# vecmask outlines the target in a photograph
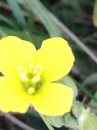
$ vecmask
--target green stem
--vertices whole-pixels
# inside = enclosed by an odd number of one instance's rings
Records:
[[[39,113],[42,119],[48,128],[50,130],[54,130],[54,129],[47,120],[45,116]]]

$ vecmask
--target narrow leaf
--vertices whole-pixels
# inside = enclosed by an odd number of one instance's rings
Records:
[[[94,26],[96,26],[97,28],[97,0],[95,0],[94,8],[93,13],[93,22]]]
[[[54,21],[49,13],[49,12],[39,0],[23,0],[26,4],[28,7],[29,11],[30,11],[36,15],[41,21],[47,30],[50,36],[53,37],[57,36],[61,36],[61,32],[59,28]]]
[[[20,25],[25,26],[26,24],[26,22],[22,14],[21,10],[19,6],[18,0],[7,0],[7,1],[11,8],[13,13],[19,24],[22,24]]]

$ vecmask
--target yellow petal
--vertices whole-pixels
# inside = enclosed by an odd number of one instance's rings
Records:
[[[13,72],[17,71],[17,67],[20,66],[25,66],[25,67],[29,65],[31,63],[33,55],[34,54],[36,50],[34,46],[34,45],[27,41],[22,40],[14,36],[9,36],[7,37],[6,37],[0,40],[0,70],[4,75],[8,75],[12,72]]]
[[[42,82],[47,82],[56,80],[62,77],[67,74],[68,74],[71,69],[73,65],[74,59],[73,53],[72,53],[71,49],[68,44],[64,39],[56,37],[57,38],[52,38],[44,41],[42,45],[42,48],[38,50],[35,54],[34,61],[35,64],[39,64],[43,67],[43,71],[41,76],[42,78]]]
[[[39,112],[43,114],[52,116],[63,115],[65,113],[70,111],[73,99],[73,93],[72,89],[64,85],[55,83],[46,83],[34,94],[33,99],[33,105],[35,109]]]
[[[31,96],[26,93],[22,87],[20,82],[17,83],[16,80],[17,82],[17,78],[15,81],[14,79],[10,81],[10,77],[8,80],[8,78],[4,76],[5,77],[0,77],[0,110],[2,110],[4,112],[11,112],[9,111],[14,112],[19,112],[23,113],[26,112],[30,104],[30,102],[32,98]]]

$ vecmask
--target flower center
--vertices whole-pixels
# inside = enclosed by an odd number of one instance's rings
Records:
[[[20,75],[21,81],[22,79],[22,84],[23,88],[27,91],[28,94],[34,94],[36,90],[40,87],[40,78],[41,80],[40,76],[42,71],[42,66],[40,65],[35,66],[35,65],[31,63],[29,67],[29,71],[26,70],[23,66],[19,66],[18,69]]]

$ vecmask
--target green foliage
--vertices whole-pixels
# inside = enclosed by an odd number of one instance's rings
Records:
[[[97,27],[97,0],[95,0],[94,8],[93,13],[93,22],[96,27]]]
[[[0,38],[10,35],[18,36],[19,37],[25,40],[27,40],[35,44],[35,45],[38,49],[40,47],[43,40],[48,38],[51,37],[60,36],[58,37],[63,37],[68,40],[69,44],[71,47],[75,56],[76,61],[75,63],[75,67],[76,69],[71,72],[71,78],[72,76],[75,82],[76,80],[76,84],[78,87],[79,93],[77,97],[78,100],[83,101],[86,96],[87,100],[83,102],[88,105],[93,106],[97,109],[97,63],[94,63],[94,62],[89,56],[85,54],[86,52],[79,46],[68,36],[66,32],[64,33],[60,28],[58,25],[56,19],[55,22],[52,18],[51,14],[52,14],[57,17],[60,22],[61,22],[67,27],[83,41],[85,45],[91,49],[94,55],[97,55],[97,33],[96,29],[97,30],[95,26],[97,25],[97,0],[60,0],[62,1],[57,0],[51,1],[53,0],[44,1],[46,0],[10,0],[4,1],[6,0],[1,0],[0,5]],[[39,127],[32,125],[35,124],[31,122],[34,116],[37,123],[37,119],[40,122],[39,129],[46,129],[41,123],[39,115],[36,118],[33,112],[28,114],[29,115],[25,115],[25,122],[33,127],[37,128]],[[65,82],[66,84],[71,86],[69,82],[69,84],[65,78]],[[19,118],[24,118],[23,114]],[[27,122],[27,121],[29,117],[30,123]],[[60,128],[60,130],[63,129],[65,130],[65,126],[64,128]],[[77,91],[76,90],[75,95],[77,95]]]
[[[60,36],[61,36],[61,31],[60,30],[54,22],[51,17],[48,10],[41,4],[39,0],[36,1],[32,0],[27,1],[29,0],[24,0],[24,1],[27,5],[30,11],[36,15],[37,17],[38,15],[38,17],[44,25],[48,32],[51,37]]]
[[[26,22],[22,14],[21,10],[19,6],[19,4],[17,0],[14,1],[14,0],[13,1],[9,0],[7,0],[8,3],[11,8],[14,15],[17,20],[17,21],[21,26],[25,26],[26,24]]]

